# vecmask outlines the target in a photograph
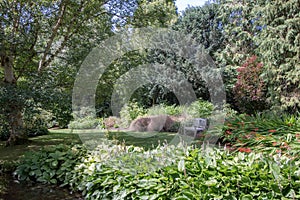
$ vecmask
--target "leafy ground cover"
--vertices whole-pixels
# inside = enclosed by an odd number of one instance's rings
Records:
[[[41,197],[51,199],[67,199],[68,196],[74,197],[78,194],[74,195],[69,195],[69,191],[60,189],[56,187],[52,186],[44,186],[33,184],[35,183],[21,184],[17,183],[16,181],[12,179],[11,172],[14,171],[19,161],[18,159],[28,152],[39,152],[41,148],[57,146],[58,144],[65,145],[80,144],[81,141],[77,134],[68,133],[64,132],[64,133],[57,131],[52,131],[47,135],[39,136],[30,138],[28,143],[26,144],[9,147],[5,147],[5,141],[0,142],[0,199],[38,199]]]
[[[45,193],[50,199],[61,198],[67,199],[69,192],[62,189],[57,189],[57,187],[49,186],[42,186],[33,182],[29,182],[29,184],[19,184],[14,181],[8,173],[12,172],[18,164],[20,158],[24,156],[30,161],[35,160],[34,163],[30,163],[30,169],[39,168],[45,169],[47,162],[52,162],[52,167],[60,164],[64,159],[69,162],[65,162],[66,169],[61,170],[61,174],[66,174],[68,170],[72,171],[73,169],[72,163],[76,162],[80,156],[71,157],[73,151],[69,152],[69,157],[66,158],[65,156],[74,144],[81,144],[84,138],[83,133],[89,135],[93,138],[98,131],[97,130],[94,134],[92,130],[55,129],[50,131],[48,135],[39,136],[30,138],[29,143],[27,144],[10,147],[5,147],[5,142],[0,142],[0,178],[1,182],[0,187],[0,198],[17,198],[17,196],[28,196],[30,199],[39,198],[34,196],[41,191],[41,193]],[[107,136],[111,139],[115,138],[120,141],[114,143],[120,143],[126,140],[126,143],[138,146],[143,146],[151,148],[159,143],[158,140],[164,141],[171,137],[172,134],[164,133],[157,135],[146,140],[143,138],[136,138],[131,135],[134,133],[122,132],[111,132],[108,135],[103,132],[100,137],[98,133],[96,137],[101,140]],[[41,183],[55,183],[56,179],[50,179],[51,175],[46,175],[38,180]],[[51,152],[55,148],[55,152],[48,157],[45,157],[44,151]],[[14,190],[15,196],[11,196],[12,192],[8,188],[15,188]],[[31,172],[31,175],[35,173],[39,174],[39,171]],[[54,191],[58,196],[53,195]],[[32,192],[28,192],[30,187]],[[39,154],[38,158],[34,156]],[[75,195],[71,195],[71,199]],[[37,168],[37,163],[40,164]],[[56,162],[58,158],[60,160]],[[9,194],[4,194],[8,192]]]
[[[80,130],[53,130],[49,136],[38,136],[32,144],[50,144],[41,150],[25,154],[18,165],[15,175],[20,180],[55,185],[81,193],[87,199],[300,199],[300,172],[298,168],[300,161],[298,144],[299,130],[299,118],[295,116],[261,116],[236,115],[227,120],[222,133],[225,146],[221,148],[208,149],[182,145],[178,147],[168,144],[177,134],[161,133],[148,137],[150,133],[139,133],[116,131],[103,132],[100,136],[98,131],[93,132]],[[84,135],[99,138],[96,149],[89,149],[82,145],[70,145],[76,137],[78,142]],[[58,146],[52,144],[64,143]],[[48,137],[53,137],[51,142]],[[138,138],[135,134],[140,134]]]
[[[300,150],[300,119],[298,116],[278,115],[270,114],[272,115],[254,115],[256,116],[242,115],[236,116],[228,120],[224,127],[224,143],[240,151],[251,152],[252,150],[269,152],[286,153],[291,151]]]
[[[291,158],[283,155],[272,155],[261,153],[232,153],[218,149],[212,149],[186,148],[165,145],[146,151],[139,147],[119,145],[107,142],[100,145],[98,149],[82,153],[82,147],[78,146],[65,152],[61,147],[57,147],[26,156],[16,170],[16,174],[19,179],[41,181],[47,180],[51,183],[67,186],[76,191],[81,191],[86,199],[300,199],[300,173],[298,166],[300,161],[298,157]],[[53,156],[59,154],[64,156]],[[66,173],[61,172],[66,169]]]

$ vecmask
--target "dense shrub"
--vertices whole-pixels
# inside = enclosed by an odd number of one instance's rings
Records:
[[[99,128],[103,128],[103,123],[102,119],[97,118],[90,116],[89,116],[82,118],[77,118],[79,119],[70,122],[68,126],[69,129],[90,129]]]
[[[211,115],[213,110],[214,110],[214,106],[211,102],[205,101],[200,99],[192,103],[187,109],[187,114],[195,118],[199,118],[199,117],[203,118],[207,118]]]
[[[48,134],[48,129],[49,127],[50,129],[50,124],[46,123],[51,121],[51,115],[49,115],[49,113],[41,109],[35,108],[37,107],[33,107],[31,108],[25,109],[23,117],[24,123],[24,128],[26,133],[29,137],[43,135]]]
[[[146,111],[143,107],[139,106],[137,102],[130,102],[124,106],[123,107],[120,112],[120,116],[122,121],[120,126],[127,127],[130,125],[131,121],[135,119],[140,116],[143,116],[146,112]]]
[[[183,107],[181,106],[172,105],[170,106],[163,104],[155,106],[147,109],[147,115],[163,115],[176,116],[181,115],[183,111]]]
[[[3,141],[8,139],[9,137],[10,132],[9,129],[9,125],[6,119],[5,120],[5,116],[0,114],[0,140],[4,140]]]
[[[31,107],[33,108],[26,109],[23,113],[23,118],[24,130],[27,136],[31,137],[35,136],[44,135],[49,133],[48,128],[50,127],[48,123],[46,123],[50,121],[48,116],[44,113],[47,112],[41,109],[37,109],[36,107]],[[9,138],[10,128],[5,115],[0,115],[0,140],[6,140]]]
[[[177,121],[173,121],[172,125],[169,127],[168,132],[176,132],[174,133],[178,132],[181,126],[181,122]]]
[[[253,56],[246,60],[246,62],[242,66],[237,69],[238,73],[238,78],[233,90],[238,107],[242,112],[251,113],[258,112],[256,111],[261,111],[267,108],[266,97],[266,85],[264,81],[261,77],[263,70],[263,63],[259,62],[256,56]]]

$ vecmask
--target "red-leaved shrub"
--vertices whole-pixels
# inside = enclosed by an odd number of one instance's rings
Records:
[[[233,90],[235,99],[238,107],[242,112],[250,113],[254,113],[255,111],[259,111],[263,110],[267,108],[266,97],[266,85],[264,81],[261,77],[263,70],[263,64],[257,60],[257,56],[253,56],[246,60],[246,61],[242,66],[237,69],[238,73],[237,81]]]

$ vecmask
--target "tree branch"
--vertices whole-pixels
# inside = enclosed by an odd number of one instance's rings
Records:
[[[66,6],[62,1],[61,6],[59,11],[60,13],[59,15],[56,23],[52,30],[52,35],[50,37],[45,49],[45,52],[41,59],[39,63],[39,66],[38,71],[40,71],[46,67],[45,63],[47,56],[50,51],[50,49],[52,45],[57,34],[58,30],[60,27],[62,23],[62,21],[64,17],[66,9]]]

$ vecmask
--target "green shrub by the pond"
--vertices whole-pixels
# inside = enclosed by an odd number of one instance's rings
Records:
[[[84,149],[77,146],[70,149],[59,147],[31,154],[27,154],[15,172],[21,180],[31,179],[46,183],[61,183],[69,186],[74,190],[82,191],[86,199],[283,199],[300,199],[300,172],[298,168],[300,161],[298,157],[283,156],[279,154],[271,155],[260,153],[236,153],[232,154],[226,151],[217,149],[206,151],[200,149],[180,148],[168,145],[164,145],[152,150],[148,151],[133,146],[117,145],[110,143],[104,143],[96,149],[86,153]]]

